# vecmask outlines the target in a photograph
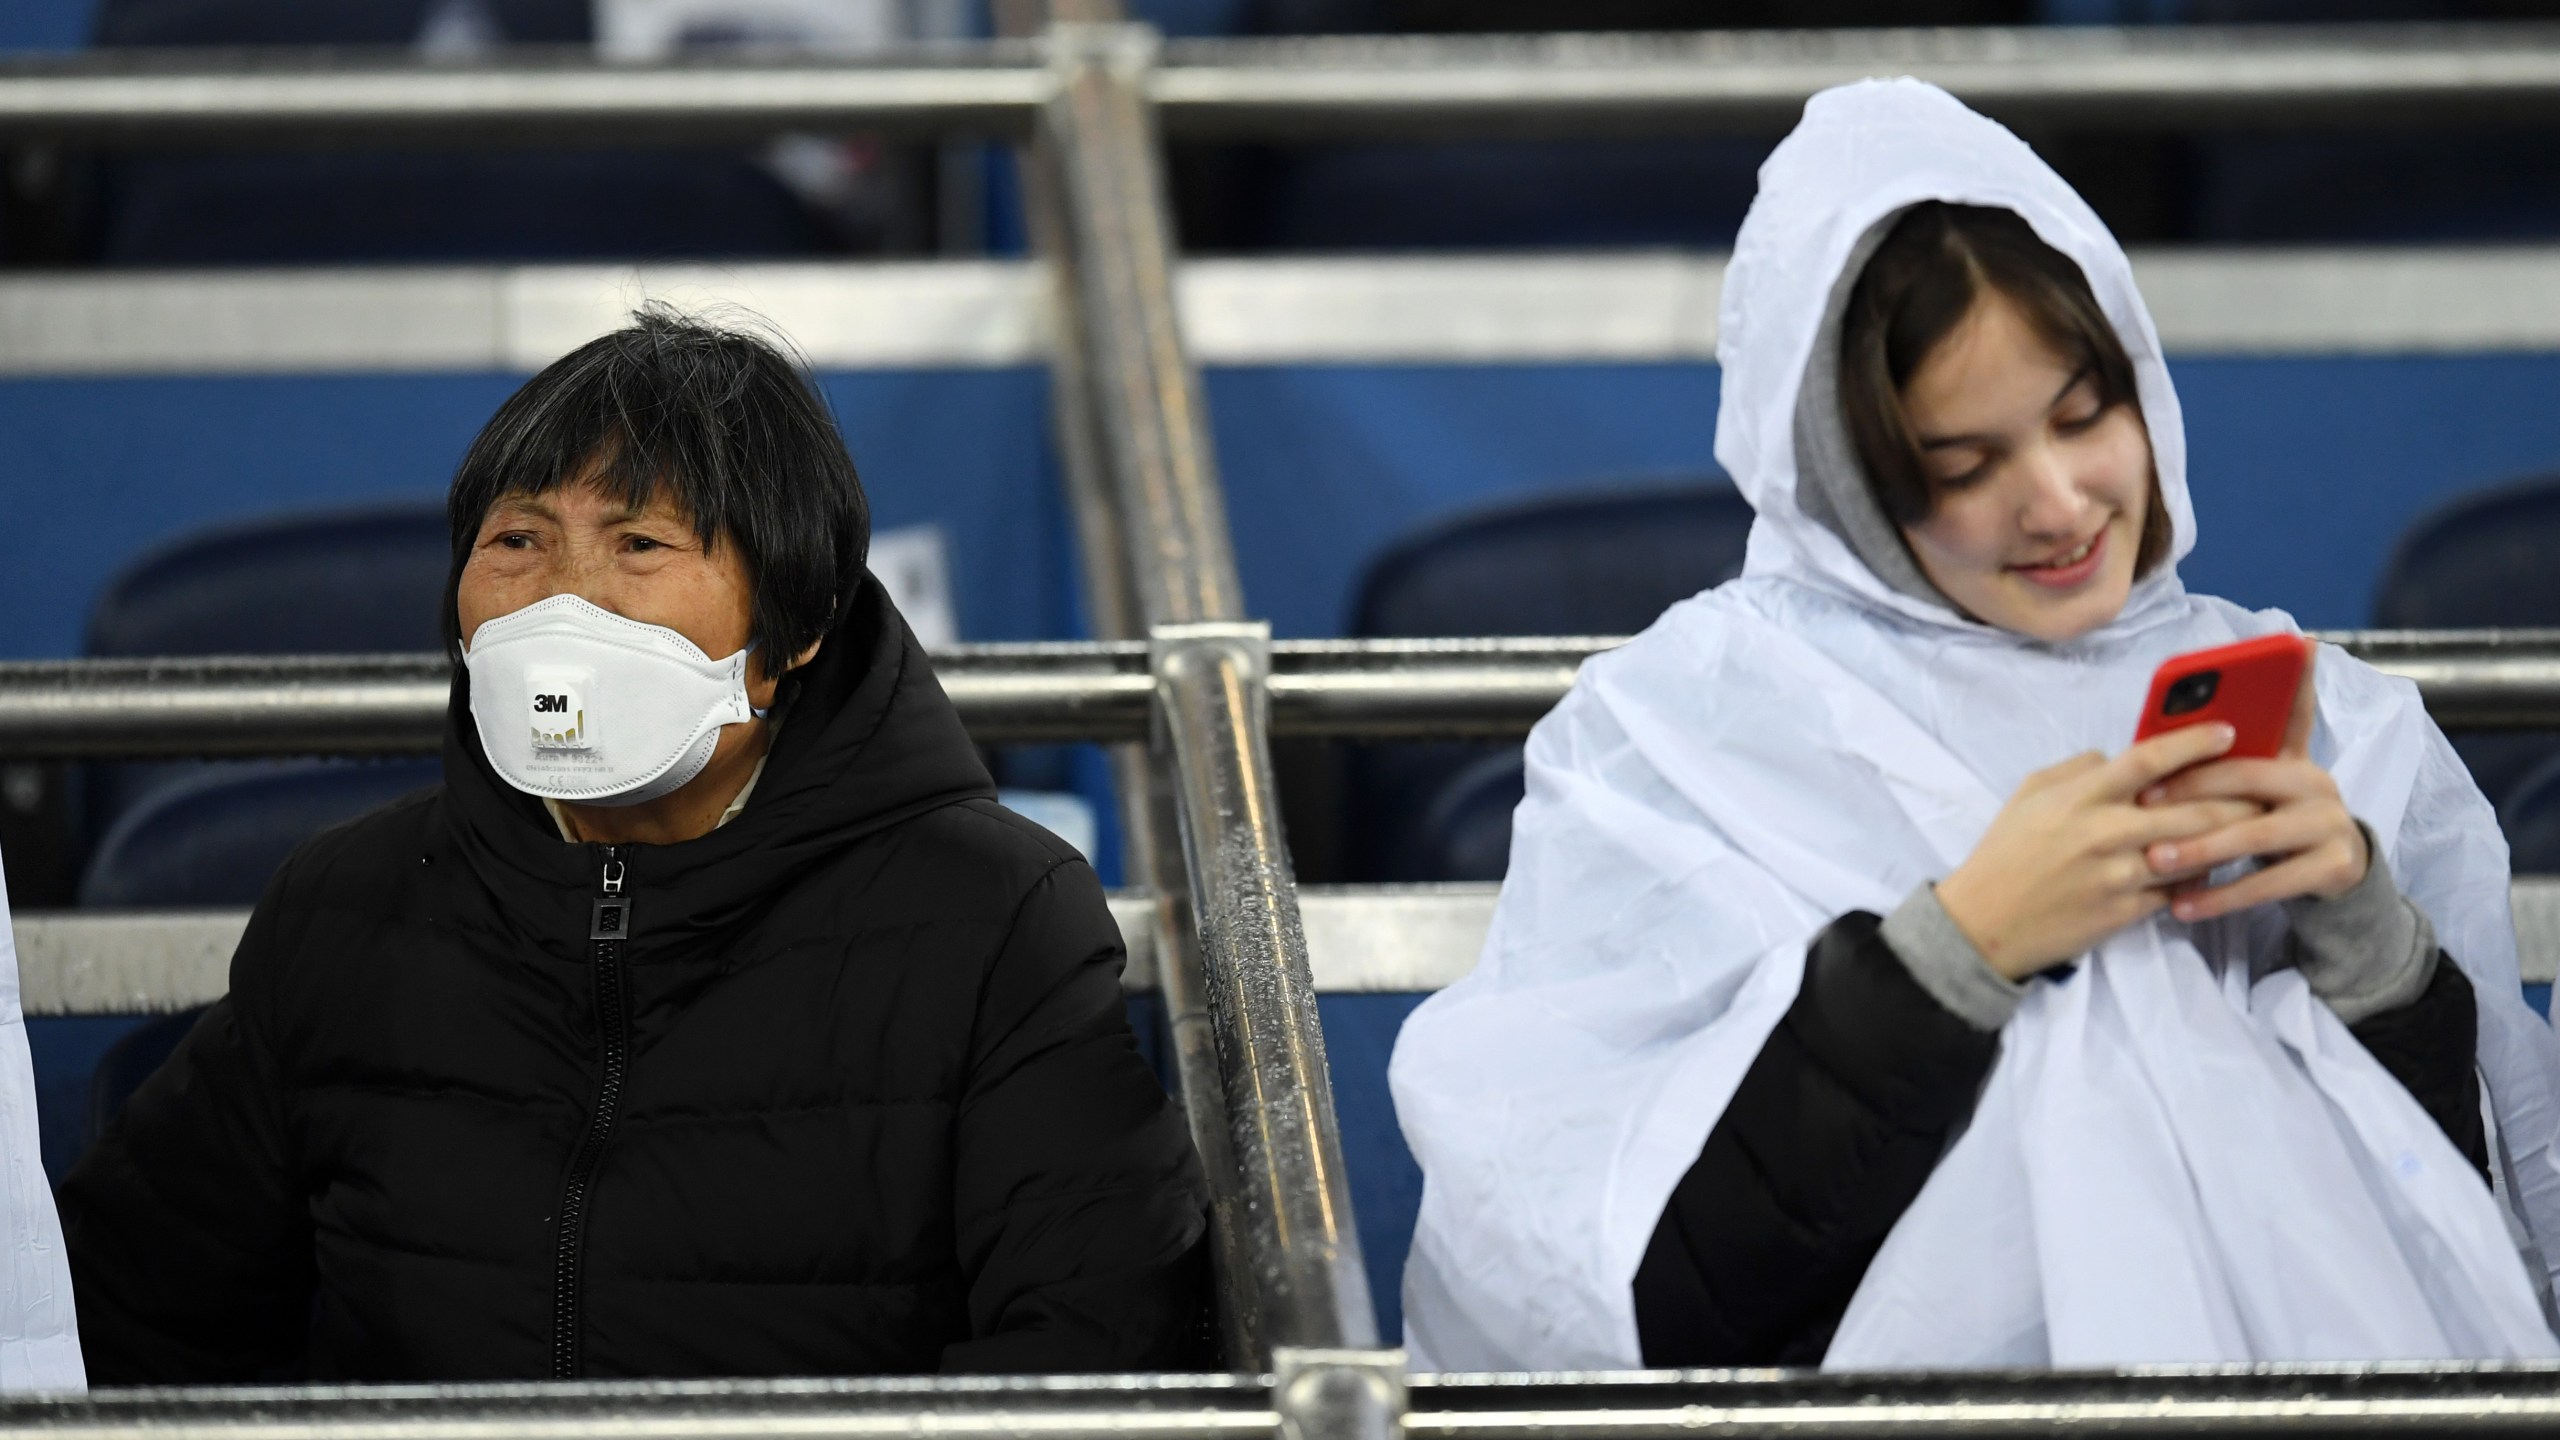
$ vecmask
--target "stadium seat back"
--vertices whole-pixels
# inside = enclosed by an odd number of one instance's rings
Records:
[[[1436,524],[1394,545],[1371,564],[1359,588],[1351,629],[1356,636],[1387,637],[1632,633],[1648,625],[1672,604],[1739,573],[1752,516],[1751,508],[1730,485],[1721,481],[1559,495],[1474,512]]]
[[[91,608],[86,653],[103,657],[419,652],[441,650],[441,598],[450,560],[450,542],[440,502],[415,502],[345,510],[293,513],[198,530],[144,555],[112,580]],[[207,774],[257,769],[237,763],[181,762],[92,763],[81,786],[82,826],[92,852],[127,812],[159,789]]]
[[[1375,637],[1634,633],[1648,626],[1668,607],[1739,573],[1752,517],[1750,507],[1729,485],[1720,480],[1555,496],[1460,516],[1398,543],[1372,564],[1357,594],[1352,633]],[[1517,745],[1436,744],[1355,748],[1346,755],[1343,851],[1349,878],[1387,883],[1500,879],[1507,862],[1511,816],[1522,791],[1521,752]]]
[[[441,650],[440,607],[452,549],[441,503],[414,503],[335,512],[291,514],[195,532],[143,556],[112,580],[92,609],[85,649],[93,656],[349,653]]]
[[[2377,593],[2374,623],[2384,629],[2560,628],[2560,566],[2551,562],[2560,549],[2560,476],[2546,476],[2461,496],[2424,515],[2405,531],[2386,565]],[[2454,742],[2484,793],[2505,815],[2516,814],[2511,797],[2529,773],[2560,752],[2560,732],[2468,733]]]
[[[2405,531],[2388,561],[2376,596],[2375,623],[2385,629],[2560,626],[2560,567],[2551,561],[2560,548],[2560,476],[2547,476],[2459,497],[2423,516]]]
[[[80,903],[94,907],[217,907],[253,905],[280,864],[303,842],[321,831],[442,780],[439,760],[302,761],[259,767],[213,767],[153,791],[117,820],[93,853],[80,885]]]

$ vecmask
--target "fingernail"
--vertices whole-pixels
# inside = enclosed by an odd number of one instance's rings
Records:
[[[2155,866],[2166,867],[2175,865],[2179,854],[2176,845],[2163,844],[2155,848],[2154,860]]]
[[[2165,786],[2155,785],[2145,790],[2140,797],[2141,803],[2148,804],[2157,803],[2165,797]]]
[[[2172,914],[2181,921],[2191,921],[2196,919],[2198,908],[2194,902],[2186,901],[2179,901],[2172,904]]]
[[[2226,746],[2236,741],[2236,728],[2226,723],[2219,723],[2215,725],[2215,733],[2219,743]]]

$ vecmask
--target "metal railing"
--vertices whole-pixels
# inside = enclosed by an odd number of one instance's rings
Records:
[[[1875,74],[1917,74],[2010,121],[2116,129],[2547,121],[2560,115],[2560,28],[2539,23],[2302,28],[1853,30],[1688,35],[1343,39],[1194,42],[1172,45],[1134,83],[1174,135],[1298,138],[1612,134],[1783,129],[1815,90]],[[568,51],[457,66],[400,55],[88,56],[0,65],[0,142],[92,145],[594,143],[743,138],[796,130],[1028,138],[1056,97],[1062,74],[1039,44],[939,45],[868,59],[630,65]]]
[[[424,754],[439,747],[449,699],[450,671],[444,656],[408,655],[0,662],[0,760]],[[1500,738],[1521,736],[1566,693],[1582,661],[1624,637],[1272,641],[1256,684],[1274,736],[1388,739]],[[974,738],[984,744],[1147,741],[1162,682],[1148,641],[964,645],[934,653],[936,674]],[[2560,630],[2323,633],[2322,637],[2391,674],[2413,681],[2437,722],[2450,730],[2560,729]]]
[[[170,1013],[209,1004],[226,994],[230,961],[251,912],[244,908],[219,909],[20,911],[15,918],[23,1013],[32,1016],[131,1015]],[[1483,948],[1500,892],[1492,882],[1319,886],[1301,889],[1300,910],[1311,980],[1319,994],[1421,994],[1447,987],[1472,970]],[[1109,905],[1126,947],[1123,987],[1131,994],[1178,995],[1183,979],[1165,947],[1155,892],[1127,891],[1111,895]],[[2512,881],[2511,902],[2524,984],[2549,984],[2560,977],[2560,876],[2523,876]],[[1222,1107],[1203,1112],[1212,1125],[1221,1123]]]
[[[1201,382],[1183,347],[1173,293],[1174,239],[1156,122],[1144,88],[1157,50],[1152,31],[1119,25],[1056,25],[1048,32],[1054,88],[1039,125],[1041,231],[1059,265],[1059,330],[1072,357],[1062,426],[1090,589],[1099,589],[1104,624],[1132,638],[1142,624],[1155,703],[1149,755],[1122,764],[1137,859],[1153,885],[1168,946],[1162,961],[1175,1061],[1212,1177],[1222,1312],[1230,1357],[1279,1374],[1276,1405],[1293,1423],[1330,1436],[1385,1437],[1398,1430],[1403,1395],[1401,1355],[1381,1350],[1356,1231],[1294,875],[1281,829],[1268,738],[1269,628],[1247,623]],[[1198,1104],[1216,1096],[1226,1131],[1205,1136]]]
[[[1755,1371],[1526,1375],[1418,1375],[1402,1382],[1404,1434],[1428,1440],[1685,1440],[1706,1434],[1733,1440],[1864,1440],[2073,1435],[2120,1437],[2284,1436],[2288,1440],[2405,1435],[2542,1435],[2560,1423],[2560,1365],[2498,1366],[2163,1368],[2117,1374],[1842,1375]],[[128,1391],[54,1400],[0,1402],[0,1435],[45,1440],[705,1440],[1316,1440],[1289,1391],[1302,1374],[680,1382]]]

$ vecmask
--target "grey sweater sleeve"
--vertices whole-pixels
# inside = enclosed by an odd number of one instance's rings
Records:
[[[2369,863],[2366,875],[2354,888],[2333,900],[2302,898],[2284,902],[2289,922],[2288,955],[2316,993],[2348,1024],[2411,1004],[2426,991],[2433,978],[2439,952],[2430,922],[2421,910],[2398,891],[2374,834],[2359,821],[2368,845]]]
[[[1999,974],[1946,913],[1931,884],[1918,887],[1881,925],[1880,936],[1917,982],[1935,1001],[1979,1031],[1996,1032],[2006,1024],[2024,998],[2026,987]]]

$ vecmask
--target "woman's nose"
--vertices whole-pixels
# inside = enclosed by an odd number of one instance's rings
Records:
[[[2021,528],[2031,535],[2061,537],[2078,533],[2089,504],[2071,468],[2053,446],[2040,446],[2020,455],[2018,470],[2022,486],[2018,517]]]

